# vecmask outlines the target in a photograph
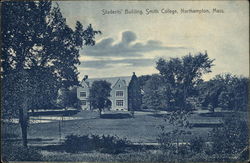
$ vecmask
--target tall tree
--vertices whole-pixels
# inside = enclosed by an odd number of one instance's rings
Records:
[[[140,110],[142,102],[142,99],[141,88],[137,77],[134,72],[131,79],[131,80],[128,87],[128,99],[129,107],[129,111]]]
[[[92,85],[91,86],[89,98],[91,105],[93,109],[98,109],[99,111],[100,117],[102,110],[106,107],[110,107],[111,104],[109,99],[111,90],[111,84],[106,81],[102,80],[98,80],[100,81],[94,81]]]
[[[35,1],[21,2],[5,1],[2,5],[2,54],[1,58],[2,64],[2,69],[1,77],[3,80],[3,96],[2,100],[4,109],[10,109],[14,111],[6,111],[12,115],[21,109],[21,112],[26,115],[27,110],[32,108],[41,106],[41,102],[47,102],[46,98],[49,99],[54,99],[57,90],[61,87],[70,87],[71,85],[78,84],[77,76],[78,74],[76,66],[79,64],[79,49],[84,45],[94,45],[95,43],[94,39],[96,34],[101,32],[93,30],[92,26],[90,25],[84,30],[80,22],[76,22],[76,27],[73,31],[66,23],[66,20],[63,16],[58,5],[56,7],[52,7],[52,1]],[[22,131],[27,131],[27,127],[26,122],[20,122]],[[27,92],[34,94],[31,96],[25,96],[26,99],[20,98],[23,94],[27,94]],[[20,83],[21,87],[15,87],[15,83]],[[27,132],[23,132],[24,138],[27,137]],[[24,140],[24,145],[27,146],[27,140]],[[19,74],[18,78],[14,78],[15,74]],[[34,88],[29,92],[30,85]],[[8,107],[9,104],[16,106],[14,107]],[[26,120],[26,118],[20,118],[20,120]],[[26,81],[22,79],[25,75]]]
[[[158,60],[156,64],[157,64],[156,68],[158,69],[160,73],[166,80],[175,91],[175,100],[179,101],[175,103],[175,107],[179,107],[181,110],[184,109],[189,109],[187,101],[187,98],[191,96],[194,92],[194,86],[196,86],[200,81],[203,74],[211,72],[211,67],[214,65],[212,64],[214,60],[209,59],[209,58],[206,52],[204,54],[200,53],[196,55],[192,55],[190,54],[185,56],[181,58],[171,58],[168,60],[162,59],[162,58]]]

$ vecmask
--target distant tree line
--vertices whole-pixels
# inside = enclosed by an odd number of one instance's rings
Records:
[[[141,109],[165,110],[169,111],[184,110],[188,111],[194,109],[195,105],[197,107],[209,108],[213,112],[215,107],[219,107],[225,110],[246,111],[248,99],[248,87],[249,79],[245,77],[228,74],[221,74],[216,76],[208,81],[203,81],[202,75],[210,73],[214,60],[209,58],[206,52],[195,55],[190,54],[180,58],[171,58],[167,60],[161,58],[156,63],[156,67],[160,74],[146,75],[140,76],[138,78],[142,92],[142,104]]]
[[[209,81],[201,82],[197,87],[199,101],[203,107],[207,107],[211,109],[211,111],[214,111],[214,108],[219,107],[223,109],[223,110],[240,111],[247,111],[248,97],[248,89],[249,79],[245,77],[233,75],[228,73],[229,74],[221,74],[216,76],[210,80]]]

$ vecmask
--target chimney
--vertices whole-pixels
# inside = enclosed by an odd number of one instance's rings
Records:
[[[83,81],[84,79],[84,81],[88,79],[88,75],[84,75]]]

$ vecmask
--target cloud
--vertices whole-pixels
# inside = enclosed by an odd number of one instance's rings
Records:
[[[155,59],[123,59],[119,60],[99,60],[83,61],[80,66],[80,67],[96,69],[105,68],[110,68],[119,66],[128,67],[144,67],[151,66],[155,64]]]
[[[176,47],[172,46],[164,46],[160,41],[154,40],[148,40],[144,43],[142,43],[136,42],[137,38],[136,34],[134,32],[130,31],[126,31],[122,33],[122,38],[120,42],[116,43],[113,43],[116,41],[112,38],[105,38],[95,44],[97,45],[90,47],[92,46],[85,47],[83,50],[84,55],[96,57],[136,57],[141,56],[144,54],[142,53],[160,50],[172,50],[185,49],[185,47],[179,46]]]

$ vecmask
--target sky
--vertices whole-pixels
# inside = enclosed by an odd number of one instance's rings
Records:
[[[58,4],[64,17],[70,27],[74,28],[76,21],[80,21],[85,27],[90,24],[96,30],[100,30],[103,34],[95,36],[96,45],[85,47],[80,51],[80,57],[81,65],[77,66],[80,73],[79,77],[80,81],[84,75],[88,75],[90,78],[124,76],[130,76],[134,71],[138,76],[149,74],[158,73],[156,66],[156,61],[160,58],[168,59],[170,58],[181,57],[190,53],[194,55],[198,53],[207,51],[209,58],[215,59],[213,68],[211,73],[204,75],[203,79],[207,80],[213,78],[216,74],[227,73],[231,73],[237,75],[249,76],[249,5],[248,1],[168,1],[70,1],[59,1]],[[210,11],[205,13],[182,13],[181,9],[188,10],[197,10]],[[105,9],[107,11],[113,10],[117,14],[104,14]],[[130,11],[133,10],[133,14],[125,14],[126,10]],[[220,11],[224,12],[212,12],[215,8]],[[147,14],[149,10],[154,11],[154,13]],[[174,14],[169,11],[177,10]],[[161,13],[163,8],[166,13]],[[139,14],[141,10],[144,14]]]

